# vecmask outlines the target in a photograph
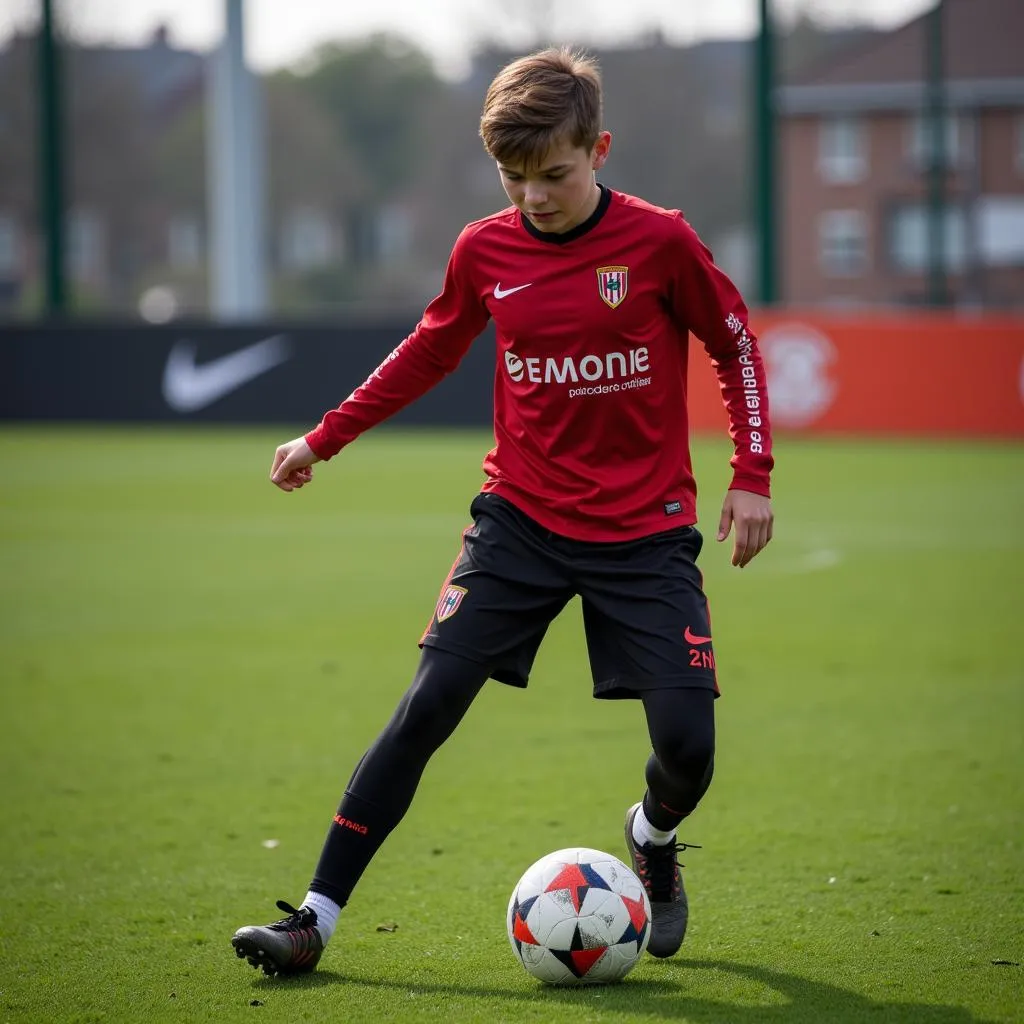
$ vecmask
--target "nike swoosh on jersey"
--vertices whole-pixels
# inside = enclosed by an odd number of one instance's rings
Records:
[[[176,341],[170,352],[163,371],[162,394],[168,405],[176,412],[187,413],[203,409],[284,362],[291,356],[291,347],[286,335],[275,335],[200,365],[196,363],[196,343],[185,340]]]
[[[500,283],[496,284],[494,289],[493,294],[496,299],[501,299],[516,292],[520,291],[531,286],[533,282],[506,289],[502,289]]]
[[[691,644],[700,645],[710,643],[712,639],[710,636],[702,636],[694,634],[691,630],[689,626],[687,626],[684,632],[684,639]]]

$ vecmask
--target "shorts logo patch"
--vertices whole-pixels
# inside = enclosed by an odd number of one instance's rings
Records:
[[[436,612],[436,621],[440,623],[452,617],[458,609],[469,589],[453,585],[448,585],[438,601]]]

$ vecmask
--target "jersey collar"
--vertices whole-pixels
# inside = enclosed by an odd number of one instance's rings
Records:
[[[609,207],[612,197],[611,190],[602,184],[598,183],[601,193],[598,204],[594,212],[583,222],[566,232],[562,233],[545,232],[539,229],[520,213],[520,221],[523,228],[536,239],[550,244],[563,245],[580,237],[592,230],[601,220]]]

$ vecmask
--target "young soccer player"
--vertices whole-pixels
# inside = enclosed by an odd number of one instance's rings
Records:
[[[272,975],[313,970],[351,893],[376,852],[407,811],[429,758],[451,734],[488,678],[523,688],[548,625],[574,595],[580,595],[596,698],[642,701],[652,750],[646,764],[646,792],[626,813],[625,840],[629,857],[652,902],[651,954],[665,958],[679,950],[689,912],[677,858],[676,829],[699,803],[712,780],[717,687],[710,621],[697,560],[700,550],[686,413],[688,334],[704,343],[719,378],[734,443],[733,474],[717,530],[720,542],[734,529],[732,564],[743,568],[773,536],[769,481],[772,459],[763,364],[741,298],[681,214],[611,190],[595,181],[610,152],[611,134],[601,129],[601,83],[594,61],[565,49],[550,49],[516,60],[498,73],[487,93],[479,131],[494,161],[512,207],[465,227],[454,246],[441,290],[411,333],[360,386],[311,431],[275,450],[270,480],[286,492],[310,483],[313,463],[331,458],[364,432],[422,395],[454,368],[490,318],[495,321],[498,351],[494,406],[495,447],[484,459],[486,481],[471,506],[472,521],[423,637],[419,668],[389,723],[355,767],[328,832],[308,893],[297,910],[280,900],[283,920],[239,929],[231,940],[238,955]]]

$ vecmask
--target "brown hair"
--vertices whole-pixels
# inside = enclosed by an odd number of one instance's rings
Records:
[[[600,72],[595,58],[566,47],[545,49],[515,60],[500,71],[488,88],[480,122],[480,134],[487,154],[501,163],[536,167],[554,143],[566,138],[572,146],[590,150],[601,131],[602,95]]]

